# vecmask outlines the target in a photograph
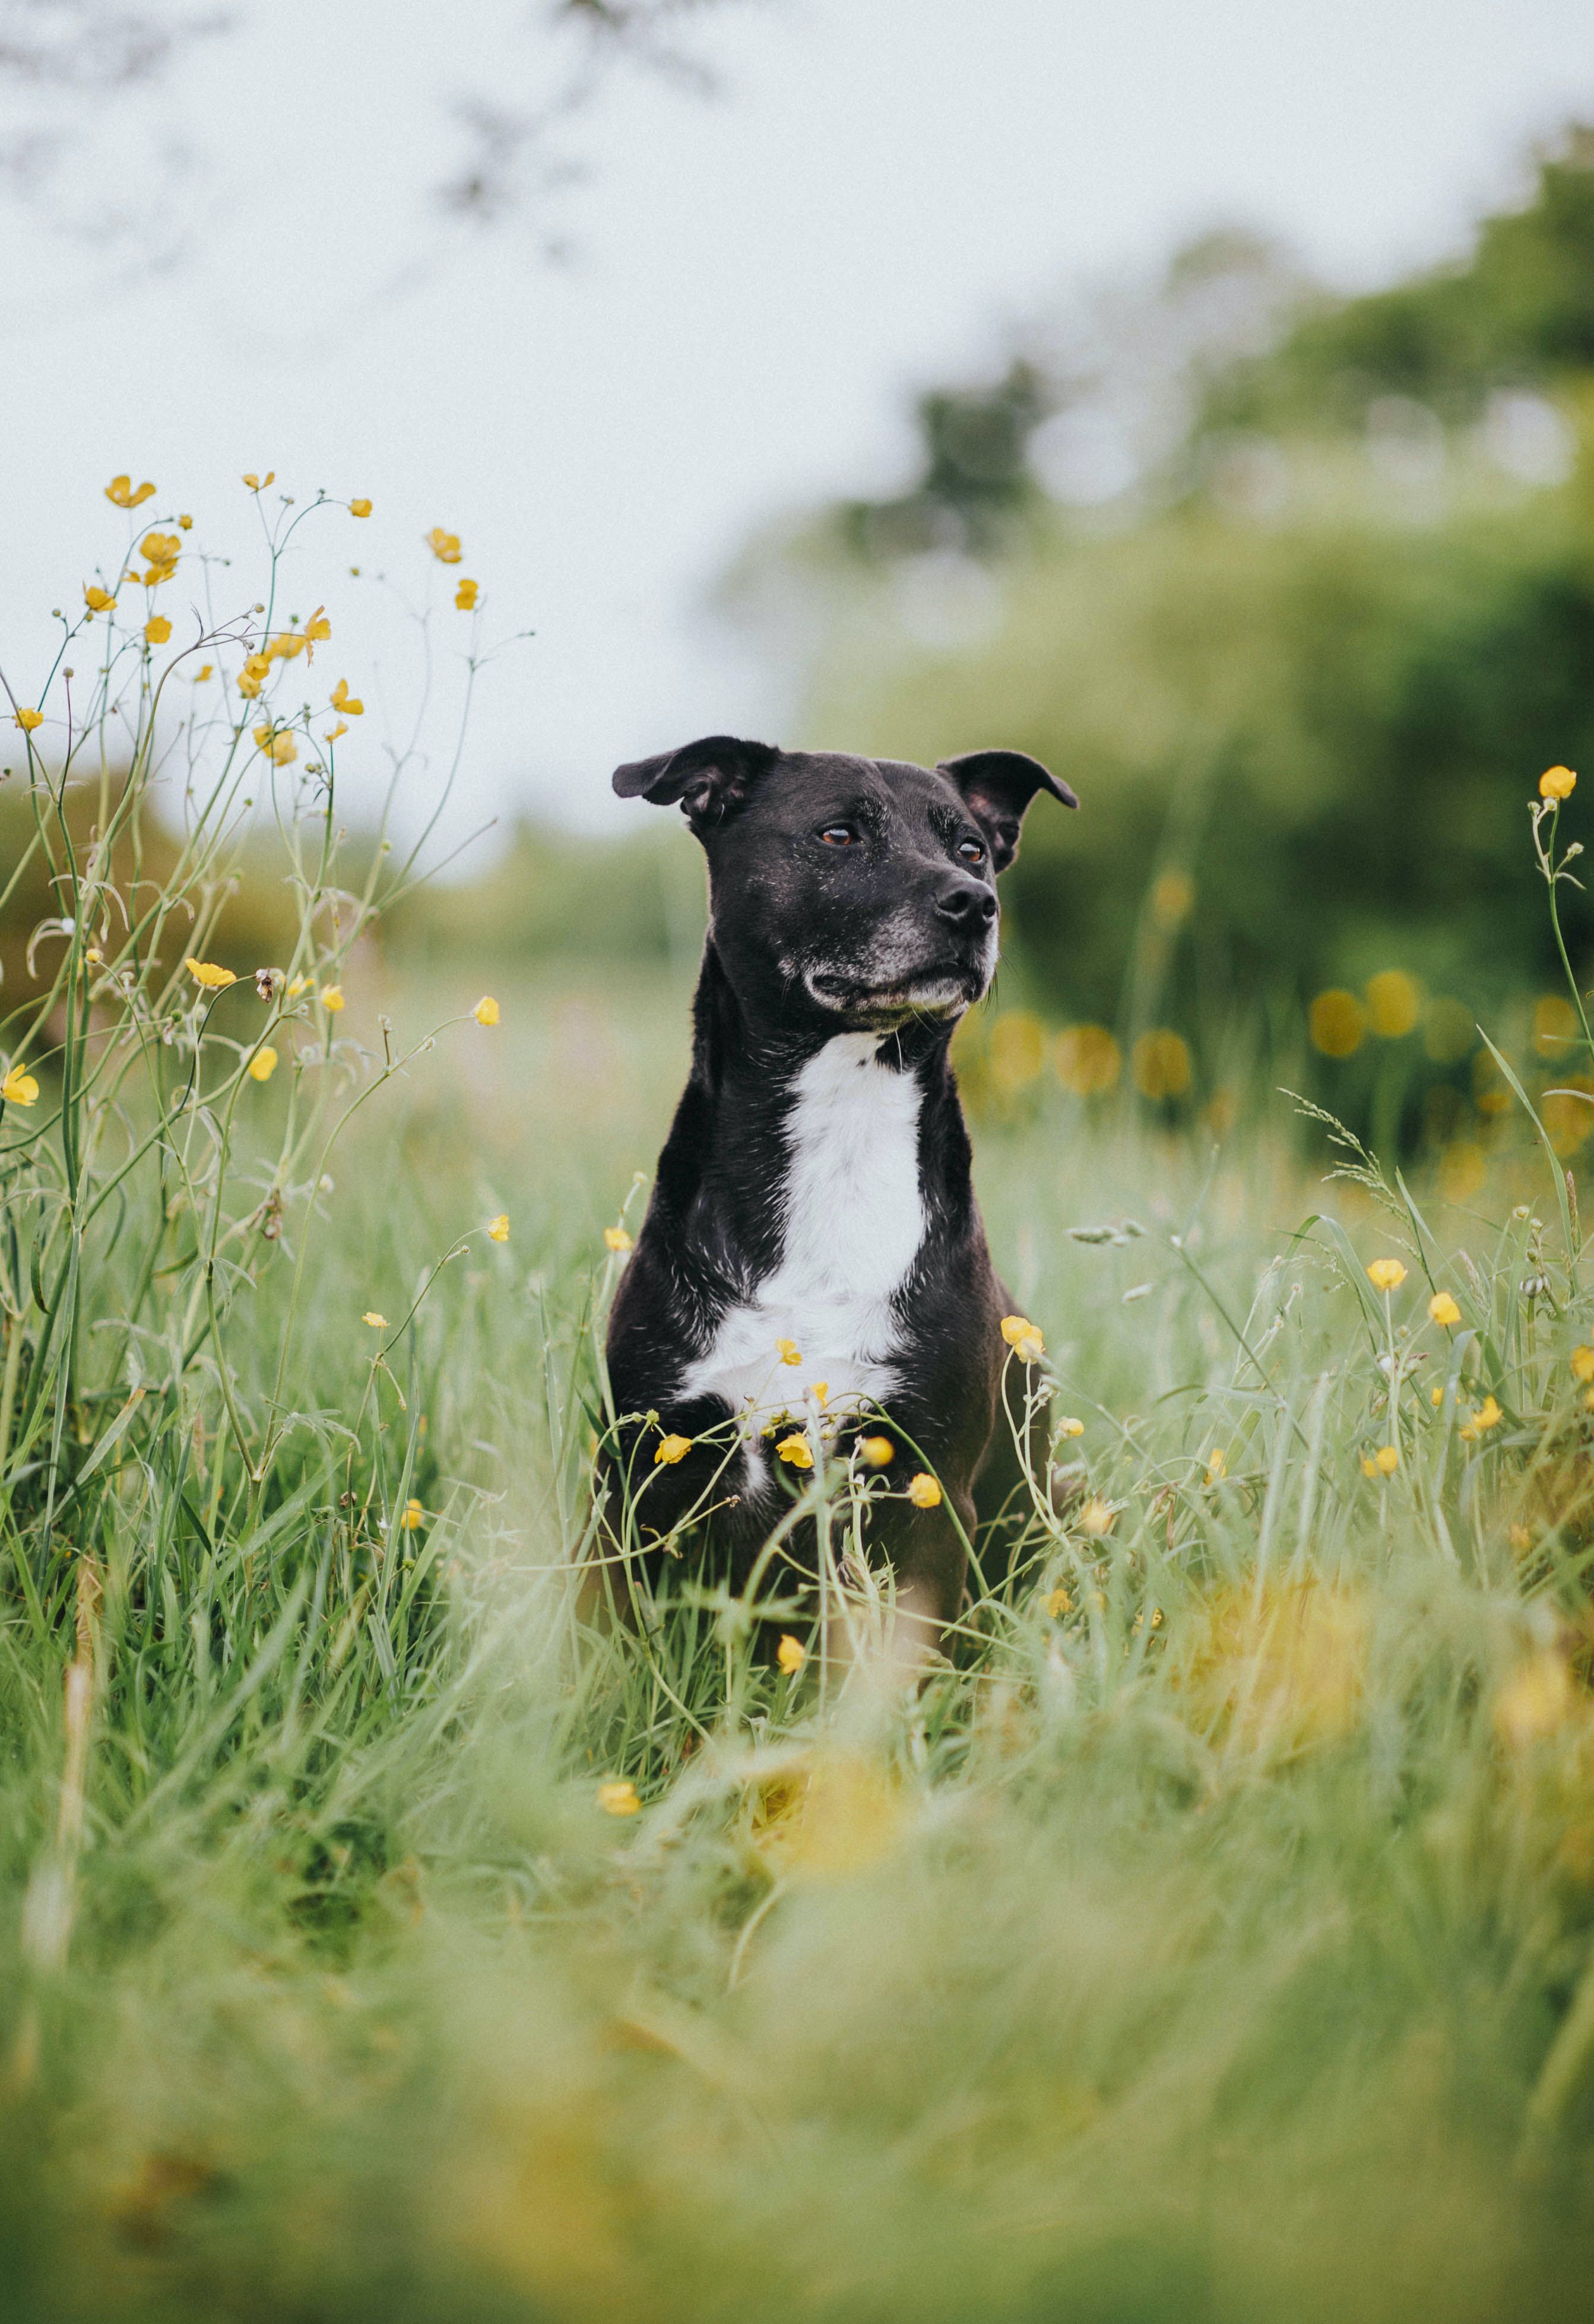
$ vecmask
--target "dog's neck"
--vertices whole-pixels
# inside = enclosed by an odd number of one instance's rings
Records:
[[[779,1266],[785,1254],[793,1166],[823,1173],[828,1112],[836,1143],[833,1185],[838,1250],[852,1240],[851,1224],[867,1214],[873,1194],[860,1114],[871,1103],[880,1110],[880,1161],[900,1148],[905,1123],[911,1117],[918,1194],[926,1220],[967,1217],[972,1207],[970,1152],[946,1055],[953,1028],[949,1019],[919,1019],[889,1033],[860,1034],[761,1006],[734,990],[711,936],[705,950],[694,1007],[695,1035],[691,1076],[659,1164],[657,1198],[739,1290]],[[875,1066],[854,1097],[848,1065]]]

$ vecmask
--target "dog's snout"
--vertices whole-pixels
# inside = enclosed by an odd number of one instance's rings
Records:
[[[975,933],[988,926],[997,914],[997,897],[985,884],[969,878],[957,878],[948,881],[936,898],[935,908],[937,915],[963,933]]]

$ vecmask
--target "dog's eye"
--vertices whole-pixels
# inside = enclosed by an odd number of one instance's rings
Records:
[[[972,838],[965,838],[958,844],[957,852],[961,859],[971,865],[979,865],[986,860],[986,850],[982,844]]]
[[[843,823],[836,823],[823,828],[818,835],[825,844],[834,846],[848,846],[856,843],[859,835],[853,826]]]

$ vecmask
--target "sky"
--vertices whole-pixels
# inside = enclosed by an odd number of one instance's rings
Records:
[[[0,199],[0,263],[8,359],[0,368],[0,456],[6,554],[0,568],[0,667],[26,702],[52,650],[49,615],[126,545],[101,486],[118,471],[159,483],[151,511],[194,513],[185,547],[234,558],[210,577],[217,602],[244,606],[260,595],[260,511],[239,478],[275,469],[271,494],[370,496],[371,520],[325,511],[298,533],[284,602],[332,614],[328,666],[368,703],[343,778],[357,799],[375,798],[385,749],[410,733],[430,672],[409,814],[419,816],[453,751],[472,621],[451,604],[458,573],[480,582],[479,646],[509,640],[478,675],[447,837],[521,811],[613,829],[612,767],[711,731],[790,741],[791,681],[705,611],[713,583],[756,530],[822,498],[895,489],[911,469],[913,392],[999,363],[1006,334],[1089,284],[1140,277],[1184,237],[1220,222],[1274,231],[1331,282],[1365,286],[1462,247],[1472,218],[1521,188],[1526,145],[1594,106],[1594,47],[1586,0],[746,0],[687,36],[719,83],[708,100],[652,76],[625,78],[562,141],[585,172],[533,215],[484,230],[445,219],[429,196],[465,152],[451,106],[530,97],[559,72],[527,0],[239,1],[235,31],[198,45],[167,82],[88,115],[62,171],[33,202]],[[180,643],[196,601],[189,566],[161,594]],[[455,572],[431,560],[421,536],[440,523],[465,544]],[[424,661],[414,621],[431,604]]]

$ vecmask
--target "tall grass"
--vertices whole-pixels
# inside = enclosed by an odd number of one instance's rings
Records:
[[[625,1257],[604,1245],[655,1151],[684,1059],[684,995],[622,979],[506,988],[493,1027],[458,993],[393,982],[366,935],[407,866],[339,887],[334,764],[302,716],[266,779],[274,711],[167,724],[170,674],[99,617],[100,704],[127,738],[89,847],[69,850],[60,788],[82,742],[31,759],[27,777],[60,898],[51,985],[6,1021],[4,1063],[39,1085],[6,1102],[0,1813],[0,2280],[18,2317],[1508,2318],[1584,2312],[1594,2113],[1594,1711],[1589,1703],[1589,1309],[1575,1188],[1531,1124],[1467,1212],[1341,1148],[1346,1177],[1303,1174],[1288,1102],[1258,1102],[1221,1145],[1037,1083],[981,1130],[980,1179],[1000,1260],[1048,1352],[1009,1376],[1057,1425],[1011,1576],[974,1593],[942,1667],[922,1681],[881,1652],[774,1668],[753,1648],[753,1609],[679,1563],[644,1619],[616,1625],[582,1580],[604,1304]],[[248,799],[269,801],[300,918],[280,974],[204,988],[183,963],[211,959]],[[175,871],[154,889],[108,870],[161,767],[204,762]],[[863,1643],[889,1620],[889,1582],[837,1554],[831,1583]],[[844,1534],[863,1486],[821,1452],[791,1485]],[[233,671],[280,630],[210,627],[197,650]],[[272,690],[336,671],[328,641],[268,661]]]

